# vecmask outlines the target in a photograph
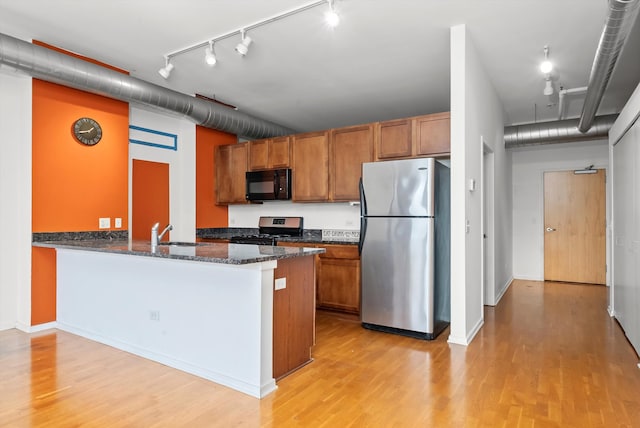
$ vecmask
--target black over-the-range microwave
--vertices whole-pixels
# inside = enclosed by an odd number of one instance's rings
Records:
[[[273,170],[255,171],[246,172],[246,199],[250,201],[287,200],[291,199],[291,169],[271,169]]]

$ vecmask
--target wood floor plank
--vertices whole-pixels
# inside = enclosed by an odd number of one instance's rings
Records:
[[[0,426],[15,427],[299,427],[578,427],[640,427],[640,371],[636,366],[638,359],[617,322],[607,315],[605,287],[543,282],[515,281],[496,308],[485,308],[485,324],[469,347],[447,344],[447,332],[430,342],[362,329],[356,321],[320,311],[317,317],[317,343],[313,350],[313,362],[278,382],[278,390],[263,401],[177,370],[58,330],[29,334],[11,330],[0,332]]]

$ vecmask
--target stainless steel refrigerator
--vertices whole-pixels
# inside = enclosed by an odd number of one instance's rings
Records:
[[[450,317],[450,169],[446,164],[432,158],[413,159],[367,163],[363,164],[361,187],[361,226],[360,239],[362,294],[361,311],[362,325],[366,328],[432,340],[449,325]]]

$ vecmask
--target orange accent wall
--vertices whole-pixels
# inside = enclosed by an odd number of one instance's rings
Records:
[[[205,228],[228,227],[228,211],[227,206],[217,206],[215,203],[216,199],[215,188],[215,147],[219,145],[233,144],[237,142],[237,136],[212,129],[196,126],[196,228]]]
[[[151,228],[156,222],[160,223],[159,234],[169,222],[170,216],[169,187],[169,164],[134,159],[132,166],[132,222],[131,235],[134,240],[150,240]],[[167,232],[162,240],[167,242],[171,232]]]
[[[33,78],[32,133],[32,176],[33,180],[32,211],[32,232],[97,231],[100,217],[111,217],[112,227],[117,216],[123,220],[122,229],[127,229],[128,209],[128,138],[129,112],[127,103],[42,81]],[[102,139],[96,146],[86,146],[76,141],[72,132],[72,125],[79,117],[91,117],[101,124],[103,131]]]
[[[55,249],[46,248],[32,247],[32,261],[31,314],[31,325],[36,325],[56,321],[56,254]]]

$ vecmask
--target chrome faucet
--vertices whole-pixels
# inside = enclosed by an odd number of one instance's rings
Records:
[[[160,223],[155,223],[152,228],[151,231],[151,245],[152,249],[156,248],[158,245],[160,241],[167,231],[173,230],[173,226],[169,223],[160,234],[158,234],[159,224]]]

